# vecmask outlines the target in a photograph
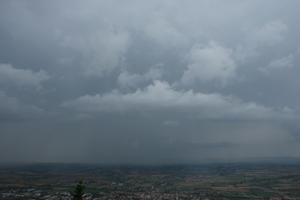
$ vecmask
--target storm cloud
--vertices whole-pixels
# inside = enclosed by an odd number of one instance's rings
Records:
[[[0,2],[0,159],[4,162],[84,162],[145,164],[168,163],[195,163],[225,160],[233,161],[267,157],[300,157],[299,101],[300,97],[299,39],[300,29],[298,8],[300,4],[297,0],[282,1],[276,0],[249,0],[243,1],[197,0],[135,1],[53,1],[49,2],[32,0],[18,1],[13,0]]]

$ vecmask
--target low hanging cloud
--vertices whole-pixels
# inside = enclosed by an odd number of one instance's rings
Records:
[[[41,82],[49,79],[50,78],[48,74],[45,71],[41,70],[37,72],[35,72],[29,69],[19,69],[14,67],[10,64],[0,64],[0,83],[7,85],[7,84],[25,87],[27,86],[34,87],[40,87]]]
[[[153,68],[152,67],[149,71],[143,74],[138,74],[134,73],[132,74],[126,71],[123,72],[119,74],[118,79],[118,84],[123,88],[138,88],[140,84],[142,84],[149,81],[160,79],[162,76],[162,70]]]
[[[235,77],[237,67],[235,62],[232,57],[232,50],[227,48],[222,47],[215,42],[210,42],[208,46],[202,47],[198,45],[194,46],[190,51],[188,55],[189,64],[183,75],[181,79],[182,83],[186,85],[190,85],[197,81],[207,82],[212,81],[216,81],[224,85],[231,79]]]
[[[74,100],[68,101],[62,104],[62,106],[80,111],[81,112],[115,112],[138,111],[159,111],[163,110],[188,112],[196,114],[199,118],[208,119],[236,118],[255,119],[266,119],[292,117],[292,113],[285,110],[279,112],[255,103],[249,102],[244,102],[236,98],[215,93],[211,94],[199,93],[201,92],[196,93],[191,90],[185,91],[178,91],[173,88],[166,82],[158,81],[153,81],[155,82],[144,89],[139,89],[132,93],[123,94],[118,90],[114,90],[110,93],[93,95],[88,95],[82,96]]]
[[[264,73],[268,74],[275,70],[275,71],[280,70],[285,70],[293,67],[294,63],[294,55],[292,54],[289,55],[275,60],[274,60],[269,63],[266,67],[260,68],[258,69]]]
[[[8,96],[5,92],[1,91],[0,92],[0,121],[7,118],[10,119],[10,118],[15,119],[31,118],[35,116],[36,115],[40,114],[44,111],[42,109],[34,105],[29,105],[24,103],[17,99],[18,98]]]

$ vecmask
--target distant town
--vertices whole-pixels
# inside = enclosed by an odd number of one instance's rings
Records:
[[[111,166],[83,165],[49,164],[37,164],[33,165],[11,166],[0,167],[0,196],[2,200],[22,199],[68,200],[72,200],[72,193],[78,181],[82,180],[85,187],[84,193],[82,197],[86,200],[139,199],[155,199],[159,200],[168,199],[211,200],[261,199],[276,200],[293,200],[300,199],[300,165],[294,164],[287,165],[273,164],[216,164],[193,166],[162,166],[158,167],[134,166]]]

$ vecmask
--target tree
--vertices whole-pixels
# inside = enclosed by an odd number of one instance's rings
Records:
[[[70,194],[72,194],[72,200],[80,200],[84,199],[81,197],[83,196],[85,187],[82,181],[80,181],[76,186],[74,191]]]

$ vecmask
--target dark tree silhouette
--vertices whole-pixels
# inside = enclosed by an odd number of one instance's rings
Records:
[[[83,199],[82,195],[83,197],[85,187],[82,181],[80,181],[76,186],[74,191],[70,194],[72,194],[72,200],[81,200]]]

